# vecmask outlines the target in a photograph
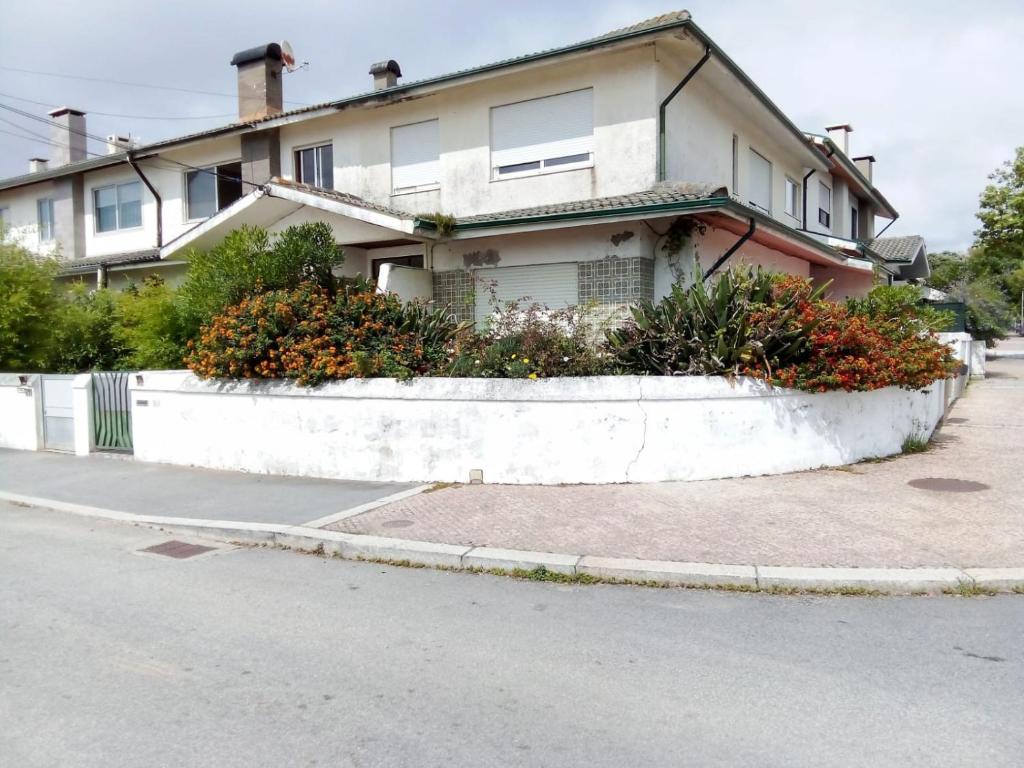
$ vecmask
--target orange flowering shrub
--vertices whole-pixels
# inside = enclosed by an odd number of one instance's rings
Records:
[[[929,332],[926,324],[909,315],[904,307],[890,314],[858,312],[856,302],[845,305],[825,300],[813,300],[809,282],[800,278],[788,276],[778,279],[776,290],[782,295],[791,295],[795,291],[801,298],[798,307],[800,321],[809,329],[807,352],[800,358],[772,371],[762,364],[749,365],[743,372],[781,386],[810,391],[844,390],[849,391],[866,391],[891,386],[919,389],[955,374],[959,366],[950,349]],[[776,310],[772,305],[760,311],[769,315]]]
[[[325,290],[314,284],[304,284],[293,290],[272,291],[246,298],[204,325],[196,342],[190,342],[186,363],[192,371],[203,378],[291,378],[306,386],[329,380],[357,377],[393,377],[405,379],[415,375],[426,375],[448,358],[448,347],[461,328],[445,319],[443,310],[431,311],[414,304],[405,304],[393,294],[378,294],[371,283],[362,282],[348,288],[332,302]]]

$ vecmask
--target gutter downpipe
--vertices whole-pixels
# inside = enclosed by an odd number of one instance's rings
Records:
[[[702,281],[706,282],[708,278],[732,256],[756,231],[756,220],[751,216],[749,227],[746,233],[735,243],[707,270],[703,276]]]
[[[666,178],[666,110],[668,105],[696,74],[711,56],[711,45],[706,45],[705,53],[668,95],[659,105],[659,123],[657,180],[663,182]]]
[[[126,153],[126,160],[153,196],[156,204],[156,248],[160,250],[163,246],[162,213],[162,200],[159,194],[148,178],[144,175],[133,157],[131,152]]]
[[[805,175],[802,180],[803,227],[804,231],[808,231],[807,222],[807,183],[810,177],[816,172],[813,169]],[[831,147],[825,157],[827,161],[835,152],[835,148]]]

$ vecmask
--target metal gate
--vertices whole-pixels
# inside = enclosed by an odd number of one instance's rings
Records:
[[[94,433],[94,442],[97,450],[132,452],[132,429],[129,393],[129,374],[121,372],[92,373],[92,398]]]
[[[44,374],[41,378],[42,391],[44,448],[48,450],[63,451],[74,451],[74,420],[72,398],[73,375]]]

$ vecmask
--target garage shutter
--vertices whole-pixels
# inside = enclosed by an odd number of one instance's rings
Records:
[[[593,90],[587,89],[493,108],[492,112],[492,168],[587,154],[593,152]]]
[[[394,192],[413,191],[417,188],[438,185],[440,177],[439,148],[439,120],[432,120],[415,124],[391,128],[392,179]]]
[[[519,301],[523,306],[536,303],[557,309],[578,304],[578,270],[577,263],[566,263],[481,269],[474,273],[478,281],[476,291],[476,318],[478,325],[490,316],[493,310],[491,284],[499,306],[508,301]]]

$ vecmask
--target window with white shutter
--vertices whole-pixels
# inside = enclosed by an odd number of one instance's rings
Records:
[[[493,178],[527,175],[588,166],[593,163],[593,89],[587,89],[491,108],[491,162]]]
[[[391,128],[391,159],[393,194],[421,191],[437,188],[440,182],[439,139],[439,122],[437,119],[413,124]]]
[[[749,159],[749,200],[751,204],[767,213],[771,214],[771,201],[772,171],[771,164],[767,159],[751,148]]]

